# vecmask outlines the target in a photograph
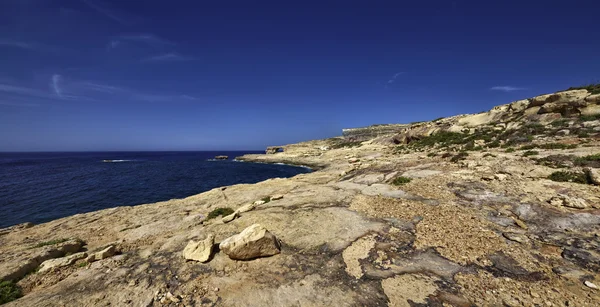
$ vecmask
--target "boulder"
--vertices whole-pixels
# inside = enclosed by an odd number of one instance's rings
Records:
[[[584,200],[580,198],[572,197],[567,195],[559,194],[560,195],[554,197],[549,201],[552,205],[556,206],[560,206],[560,205],[571,208],[580,209],[584,209],[589,207],[585,200]]]
[[[258,224],[254,224],[245,229],[240,233],[226,239],[219,244],[219,248],[232,259],[237,260],[245,260],[275,255],[280,253],[280,244],[276,237],[265,228]]]
[[[235,211],[235,212],[222,218],[223,223],[227,223],[232,221],[236,218],[240,216],[239,215],[238,211]]]
[[[248,212],[254,209],[255,209],[256,205],[252,203],[253,204],[248,204],[244,205],[236,210],[237,213],[243,213]]]
[[[72,264],[77,260],[87,257],[87,253],[83,252],[81,252],[66,257],[51,259],[44,261],[41,265],[39,269],[39,272],[45,272],[53,269],[62,267],[67,266]]]
[[[111,257],[116,254],[116,247],[113,245],[111,245],[100,251],[90,255],[88,257],[86,260],[89,263],[101,260],[107,258]]]
[[[598,169],[592,168],[586,168],[584,171],[591,182],[596,185],[600,185],[600,172]]]
[[[209,234],[206,239],[197,242],[192,240],[186,246],[183,251],[183,257],[188,260],[192,260],[202,262],[207,262],[210,258],[212,254],[214,243],[214,235]]]

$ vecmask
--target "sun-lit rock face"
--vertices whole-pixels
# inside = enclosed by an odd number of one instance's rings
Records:
[[[366,127],[343,129],[343,135],[346,139],[356,141],[364,141],[376,138],[383,138],[384,142],[389,142],[397,144],[404,144],[416,139],[441,131],[460,132],[485,125],[505,123],[515,125],[519,123],[538,122],[546,124],[562,117],[600,114],[600,94],[592,94],[585,89],[560,92],[538,96],[528,99],[516,101],[508,104],[496,106],[489,111],[476,114],[459,115],[440,119],[428,122],[422,122],[407,124],[375,125]]]

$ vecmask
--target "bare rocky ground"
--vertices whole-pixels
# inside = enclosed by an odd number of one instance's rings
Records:
[[[6,306],[469,306],[600,306],[600,188],[596,179],[600,161],[593,158],[600,153],[600,122],[593,117],[598,95],[575,91],[542,96],[500,107],[486,113],[415,124],[400,132],[355,140],[338,138],[284,146],[284,153],[244,156],[242,160],[272,163],[288,163],[315,167],[317,171],[288,178],[219,188],[188,198],[132,207],[121,207],[68,217],[39,225],[0,230],[0,279],[15,281],[25,295]],[[248,260],[231,260],[217,244],[255,224],[260,224],[279,240],[279,254]],[[182,255],[190,240],[199,241],[214,235],[215,248],[207,262],[188,261]],[[220,218],[206,219],[212,210],[226,207],[243,210],[226,223]],[[46,259],[58,259],[61,264],[49,269],[39,266]],[[540,113],[545,106],[554,112]]]

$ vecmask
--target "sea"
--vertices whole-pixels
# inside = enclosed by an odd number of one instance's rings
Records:
[[[252,151],[220,152],[203,151],[199,152],[107,152],[63,153],[0,153],[0,228],[26,222],[41,223],[76,214],[120,206],[130,206],[187,197],[221,186],[245,183],[254,183],[277,177],[284,178],[310,172],[308,168],[285,165],[242,162],[234,161],[235,157],[247,154],[264,152]],[[229,160],[213,160],[216,155],[229,155]]]

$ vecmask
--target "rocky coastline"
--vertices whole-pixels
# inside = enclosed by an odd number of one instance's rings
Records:
[[[5,306],[453,306],[600,306],[600,94],[582,88],[513,102],[479,114],[461,115],[421,123],[348,129],[342,137],[271,147],[265,154],[237,157],[240,161],[304,165],[315,171],[290,178],[274,178],[262,182],[222,187],[182,199],[130,207],[119,207],[68,217],[38,225],[19,225],[0,230],[0,275],[4,289],[21,292]]]

